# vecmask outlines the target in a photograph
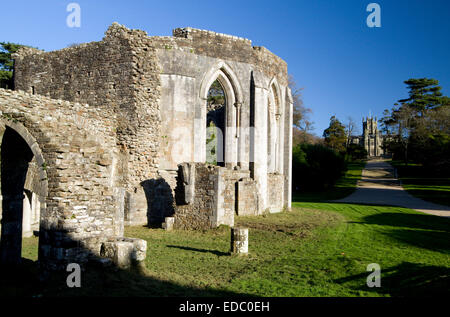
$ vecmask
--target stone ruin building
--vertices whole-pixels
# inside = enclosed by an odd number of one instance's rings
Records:
[[[0,263],[13,264],[19,262],[22,235],[28,236],[37,231],[39,236],[39,263],[48,269],[59,269],[72,262],[83,263],[93,258],[113,257],[124,254],[137,261],[145,257],[145,241],[123,237],[124,225],[161,226],[166,217],[174,217],[174,227],[180,229],[208,229],[223,225],[234,226],[234,215],[259,215],[265,212],[278,212],[291,206],[292,97],[288,85],[287,63],[263,47],[254,47],[248,39],[191,28],[178,28],[168,37],[148,36],[145,31],[129,29],[114,22],[101,41],[83,44],[51,52],[45,52],[31,48],[22,48],[14,57],[14,90],[0,90],[1,173],[2,217]]]
[[[383,144],[384,137],[378,129],[377,122],[377,118],[367,117],[362,121],[363,125],[363,134],[360,136],[353,136],[351,139],[351,143],[361,145],[366,149],[368,157],[378,157],[382,156],[386,154],[384,149]]]

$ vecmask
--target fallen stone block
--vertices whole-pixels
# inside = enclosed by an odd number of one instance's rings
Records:
[[[146,257],[147,242],[145,240],[132,238],[115,238],[103,243],[102,244],[100,253],[101,257],[107,258],[111,259],[114,264],[118,267],[122,269],[127,269],[136,263],[144,261]]]

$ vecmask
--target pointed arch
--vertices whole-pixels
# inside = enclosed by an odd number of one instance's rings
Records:
[[[21,252],[22,236],[24,232],[28,233],[31,229],[31,221],[32,215],[40,226],[42,217],[45,217],[45,212],[35,210],[32,212],[31,207],[32,192],[26,192],[25,185],[28,177],[29,165],[34,159],[36,163],[45,164],[42,153],[36,140],[21,123],[10,120],[5,120],[1,119],[0,124],[2,130],[1,143],[1,185],[2,205],[1,216],[2,220],[0,244],[0,264],[8,266],[13,266],[21,263]],[[37,169],[37,193],[43,200],[47,195],[48,187],[47,174],[44,168],[40,166]],[[37,208],[45,209],[45,205],[37,204]]]
[[[200,89],[200,98],[207,99],[207,96],[209,88],[215,80],[219,80],[224,89],[226,94],[230,95],[226,97],[232,97],[235,103],[242,103],[243,99],[242,87],[241,86],[237,76],[228,64],[227,65],[224,61],[220,61],[217,63],[204,74]]]
[[[281,133],[283,116],[282,97],[281,90],[276,77],[274,77],[270,82],[268,88],[268,97],[267,120],[267,139],[268,173],[281,173],[281,163],[280,161],[282,157],[281,153],[282,145]]]
[[[275,104],[275,105],[279,108],[274,110],[278,111],[276,112],[281,114],[282,113],[281,100],[281,96],[282,96],[280,87],[277,80],[276,76],[274,77],[273,77],[268,86],[269,95],[273,96],[273,97]]]
[[[196,112],[200,114],[200,121],[196,123],[195,130],[201,132],[197,140],[196,151],[201,153],[200,157],[202,162],[206,162],[206,108],[208,96],[208,92],[212,84],[217,80],[223,88],[226,100],[225,109],[225,127],[221,134],[224,145],[224,151],[223,155],[225,165],[230,166],[236,166],[238,161],[238,134],[240,122],[240,117],[241,105],[243,102],[243,97],[242,88],[237,76],[230,66],[223,61],[219,61],[204,74],[200,87],[199,96],[200,102]]]
[[[11,129],[19,135],[27,144],[36,160],[37,165],[40,167],[45,166],[45,160],[39,145],[35,138],[33,136],[23,124],[19,122],[10,120],[0,120],[0,125],[6,128],[7,127]],[[48,179],[46,170],[43,168],[38,168],[38,176],[42,183],[40,187],[41,191],[39,193],[42,197],[46,197],[48,193]]]

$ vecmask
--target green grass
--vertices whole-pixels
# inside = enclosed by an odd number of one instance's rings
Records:
[[[325,201],[335,194],[325,193],[322,197],[316,193],[317,201],[294,202],[292,211],[256,217],[236,217],[236,225],[249,227],[249,256],[230,256],[230,229],[224,226],[208,231],[167,231],[142,227],[127,227],[124,235],[144,239],[148,242],[147,257],[141,270],[128,271],[90,266],[82,273],[82,288],[70,289],[65,286],[67,273],[53,274],[45,284],[37,281],[37,272],[33,262],[36,258],[37,238],[24,239],[24,252],[30,260],[25,262],[18,282],[9,280],[1,283],[0,294],[38,296],[65,296],[69,295],[100,296],[218,296],[226,297],[243,296],[378,296],[448,296],[450,279],[450,219],[423,214],[404,208],[331,203]],[[341,180],[339,194],[353,190],[361,172],[362,164],[349,170],[345,178]],[[367,267],[371,262],[381,265],[381,288],[370,288],[366,285]]]
[[[229,228],[225,227],[206,231],[180,231],[166,232],[160,229],[150,229],[142,227],[131,227],[126,229],[126,235],[144,239],[149,243],[144,272],[131,272],[89,268],[82,275],[82,289],[68,289],[65,285],[65,275],[56,275],[45,287],[39,284],[21,291],[48,296],[82,295],[95,296],[295,296],[422,296],[449,295],[448,286],[450,279],[450,219],[421,214],[404,208],[329,203],[295,202],[292,211],[258,217],[237,217],[237,224],[249,227],[249,255],[245,257],[231,256],[229,252],[230,242]],[[381,288],[366,287],[367,267],[369,263],[378,263],[381,267]]]
[[[402,182],[402,186],[412,195],[425,200],[439,204],[450,206],[450,178],[438,175],[418,164],[410,164],[406,166],[401,161],[392,161],[391,164],[397,168],[399,176]]]
[[[293,194],[293,201],[309,201],[313,202],[318,201],[337,200],[345,197],[349,195],[355,191],[357,182],[361,177],[362,170],[367,162],[363,161],[360,161],[358,162],[353,162],[348,164],[348,169],[341,179],[339,179],[333,188],[324,191],[310,192],[298,192]]]
[[[22,241],[22,257],[23,257],[30,260],[35,261],[38,259],[38,238],[34,236],[33,236],[29,238],[24,238]]]

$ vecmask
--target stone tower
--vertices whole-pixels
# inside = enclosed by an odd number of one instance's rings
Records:
[[[375,157],[383,155],[382,138],[377,126],[377,118],[365,117],[365,122],[363,117],[363,135],[364,147],[367,151],[369,157]]]

